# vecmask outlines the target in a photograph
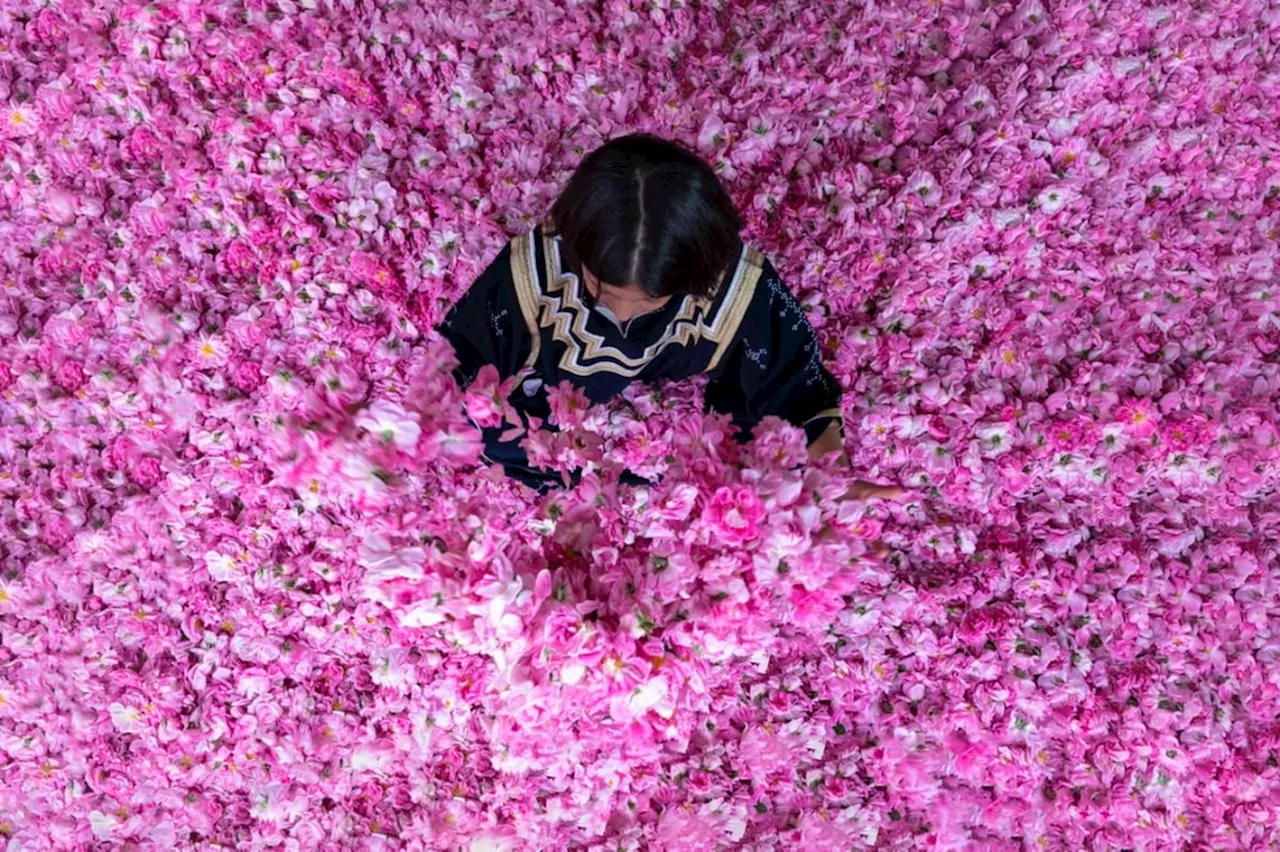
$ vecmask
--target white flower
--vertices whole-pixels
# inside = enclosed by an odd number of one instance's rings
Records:
[[[919,197],[927,206],[936,205],[941,198],[942,193],[935,177],[929,172],[921,170],[912,174],[906,186],[906,193]]]
[[[965,103],[972,109],[977,110],[981,110],[991,105],[995,100],[990,90],[985,86],[978,84],[973,84],[966,91],[964,97]]]
[[[257,819],[278,824],[290,823],[299,816],[305,807],[305,801],[288,798],[289,786],[280,782],[273,782],[254,790],[251,797],[251,813]]]
[[[970,271],[972,276],[977,277],[989,276],[995,272],[999,264],[998,259],[992,255],[984,253],[976,256],[970,262]]]
[[[401,646],[391,646],[371,653],[372,679],[375,684],[395,689],[404,693],[417,680],[414,668],[409,662],[407,649]]]
[[[155,825],[149,833],[149,839],[160,848],[175,848],[177,836],[175,828],[172,822],[165,820]]]
[[[1003,209],[995,211],[991,214],[992,225],[999,230],[1003,230],[1020,223],[1023,219],[1023,211],[1014,209]]]
[[[398,621],[401,626],[412,629],[435,626],[445,621],[447,615],[435,606],[434,601],[429,599],[413,603],[398,617]]]
[[[422,566],[426,557],[426,551],[420,546],[400,546],[392,543],[384,533],[376,532],[366,536],[361,544],[358,556],[359,564],[368,571],[369,579],[376,579],[380,581],[396,578],[416,580],[423,577]]]
[[[270,679],[264,675],[245,675],[240,677],[237,686],[237,692],[240,694],[250,698],[257,697],[267,693],[270,687]]]
[[[378,399],[356,417],[356,425],[377,436],[387,443],[394,443],[397,448],[403,450],[410,450],[415,447],[421,434],[419,415],[415,412],[409,412],[395,402]]]
[[[1074,192],[1064,187],[1055,186],[1044,189],[1036,198],[1037,207],[1044,212],[1051,214],[1060,210],[1075,197]]]
[[[990,457],[1000,456],[1013,448],[1012,426],[1005,422],[976,427],[975,433],[981,441],[983,455]]]
[[[144,729],[141,720],[142,712],[136,708],[130,707],[114,701],[108,708],[114,727],[119,731],[125,733],[139,733]]]
[[[233,654],[243,661],[261,664],[269,663],[279,659],[281,652],[276,641],[266,637],[261,637],[250,639],[237,634],[230,641],[229,648]]]
[[[205,553],[206,568],[211,578],[220,582],[233,582],[242,577],[244,573],[237,563],[234,557],[214,551]]]
[[[385,473],[364,456],[354,452],[343,459],[340,470],[347,483],[368,497],[377,497],[386,493],[387,487],[384,477]]]
[[[89,813],[88,819],[92,833],[97,840],[104,841],[112,838],[118,825],[118,819],[113,815],[94,810]]]
[[[468,852],[510,852],[514,847],[514,840],[509,838],[504,838],[489,836],[482,836],[472,840],[468,848]]]
[[[532,596],[532,590],[524,589],[521,578],[513,575],[510,565],[504,561],[499,567],[497,578],[476,590],[480,600],[468,607],[468,611],[478,616],[488,616],[485,620],[492,628],[494,636],[503,642],[512,643],[520,638],[524,626],[522,618],[507,609],[521,606]],[[474,553],[471,558],[478,564],[487,560],[478,559]]]
[[[389,767],[396,753],[390,743],[384,742],[363,743],[356,747],[352,754],[351,763],[352,769],[356,771],[383,772]]]
[[[188,439],[204,454],[223,454],[231,447],[231,437],[226,431],[210,431],[199,429],[192,429]]]
[[[1160,173],[1150,178],[1147,184],[1147,190],[1149,195],[1158,197],[1170,195],[1176,184],[1176,179],[1172,176],[1164,173]]]
[[[1124,423],[1114,422],[1102,426],[1102,443],[1108,452],[1115,453],[1122,451],[1127,443],[1127,435]]]
[[[928,430],[928,419],[920,416],[904,416],[896,419],[896,433],[898,438],[904,440],[910,440],[925,434]]]
[[[667,694],[668,686],[664,678],[654,678],[633,689],[627,699],[627,704],[630,710],[637,715],[655,707]]]

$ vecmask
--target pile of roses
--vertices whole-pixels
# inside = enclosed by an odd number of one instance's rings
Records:
[[[1265,3],[907,2],[876,6],[812,2],[368,3],[351,0],[180,0],[155,4],[53,0],[0,4],[0,842],[2,849],[898,849],[1264,848],[1280,839],[1280,433],[1280,131],[1280,15]],[[849,462],[808,464],[798,431],[769,421],[745,444],[703,407],[699,382],[640,387],[599,408],[567,386],[553,389],[553,430],[522,433],[496,372],[461,390],[434,326],[509,236],[536,223],[583,153],[611,136],[640,128],[684,140],[716,166],[744,213],[748,232],[802,301],[843,389]],[[483,463],[477,426],[505,425],[542,467],[581,477],[541,498]],[[891,504],[845,498],[854,478],[901,483],[907,494]]]

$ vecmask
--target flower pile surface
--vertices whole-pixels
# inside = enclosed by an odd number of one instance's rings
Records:
[[[1280,11],[1266,2],[831,2],[171,0],[156,3],[0,0],[0,849],[165,848],[294,849],[1259,849],[1275,843],[1280,817],[1280,437],[1280,130]],[[487,373],[464,393],[451,380],[452,351],[431,330],[506,239],[535,223],[586,150],[634,129],[682,138],[718,167],[761,247],[804,304],[844,393],[850,459],[862,478],[902,483],[909,495],[892,505],[843,500],[852,473],[834,464],[803,465],[803,436],[775,421],[739,446],[723,418],[704,414],[699,383],[636,388],[604,408],[556,388],[555,431],[530,436],[530,455],[552,469],[587,471],[578,486],[540,498],[482,465],[476,424],[502,424],[508,388]],[[617,484],[624,469],[654,480],[649,488]]]

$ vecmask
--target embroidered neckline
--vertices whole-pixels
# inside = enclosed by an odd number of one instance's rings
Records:
[[[549,329],[553,340],[564,346],[557,366],[572,375],[586,376],[604,372],[626,377],[636,377],[652,359],[669,347],[709,340],[716,344],[706,369],[711,370],[718,364],[736,334],[762,272],[763,256],[744,244],[732,268],[724,275],[713,297],[682,296],[673,318],[657,341],[645,347],[639,356],[630,356],[585,327],[591,310],[583,297],[584,289],[580,276],[565,267],[560,250],[560,239],[538,228],[512,240],[511,265],[519,305],[535,342],[526,366],[533,367],[540,352],[540,329]],[[539,269],[536,252],[540,242],[543,255],[543,269]]]

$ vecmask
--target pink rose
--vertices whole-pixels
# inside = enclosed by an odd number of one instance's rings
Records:
[[[658,825],[656,836],[660,848],[674,850],[715,849],[724,832],[705,818],[686,806],[677,806],[666,809]]]
[[[692,795],[701,797],[711,793],[714,788],[714,780],[710,773],[700,770],[691,773],[686,782],[687,789]]]
[[[251,361],[244,361],[237,365],[232,374],[231,381],[235,387],[245,393],[250,393],[262,385],[262,375],[258,363]]]
[[[128,469],[128,473],[135,483],[146,488],[154,487],[161,480],[161,470],[159,462],[154,457],[145,457],[135,465]]]
[[[1166,422],[1161,430],[1161,437],[1173,451],[1184,452],[1213,441],[1213,431],[1201,416],[1183,420]]]
[[[348,267],[354,284],[365,288],[376,295],[393,297],[403,294],[403,286],[398,275],[387,265],[374,256],[363,252],[354,252]]]
[[[503,421],[504,401],[501,395],[501,386],[496,368],[491,365],[486,365],[479,372],[476,378],[469,387],[465,395],[465,408],[468,418],[482,428],[498,427]]]
[[[121,436],[112,441],[103,452],[103,460],[106,467],[111,470],[126,470],[132,465],[134,460],[138,455],[138,450],[135,443],[127,437]]]
[[[81,317],[69,313],[52,317],[45,325],[43,330],[45,339],[51,343],[64,349],[70,349],[83,345],[88,339],[90,335],[89,323]]]
[[[39,535],[40,541],[52,548],[58,549],[66,545],[72,538],[74,531],[69,521],[63,515],[48,515],[41,524]]]
[[[30,25],[31,32],[36,42],[47,45],[54,45],[64,41],[66,37],[66,31],[57,15],[51,11],[46,10],[35,16]]]
[[[827,777],[823,783],[824,793],[829,800],[836,801],[840,801],[848,797],[852,791],[850,785],[846,779],[835,775]]]
[[[253,272],[256,266],[256,260],[255,253],[250,245],[244,240],[237,240],[226,247],[218,256],[218,265],[219,271],[226,275],[235,276],[246,276]]]
[[[720,487],[713,496],[704,513],[704,518],[715,530],[723,542],[729,544],[741,544],[756,538],[758,534],[758,525],[764,514],[764,508],[762,503],[748,487],[739,486],[735,488]]]
[[[884,527],[883,521],[869,517],[862,517],[850,524],[849,529],[850,534],[859,539],[866,541],[872,541],[877,540],[882,536]]]
[[[69,360],[64,362],[58,367],[53,381],[60,387],[69,392],[74,392],[84,384],[85,378],[85,373],[79,362]]]
[[[62,225],[70,225],[75,221],[77,204],[75,196],[70,192],[57,188],[51,188],[44,201],[43,212],[50,220]]]
[[[563,428],[570,428],[580,426],[590,406],[589,401],[584,393],[567,382],[560,382],[557,386],[548,388],[548,401],[551,413],[551,422]]]
[[[1095,442],[1091,423],[1078,420],[1061,420],[1050,424],[1046,428],[1045,436],[1049,446],[1055,451],[1071,451],[1083,445],[1088,446]]]
[[[51,245],[40,252],[35,262],[36,269],[44,277],[62,281],[67,280],[75,276],[79,276],[83,269],[83,260],[81,251],[76,246],[64,243]]]
[[[791,771],[796,764],[798,748],[796,744],[779,731],[752,726],[742,737],[739,746],[739,756],[748,776],[758,783],[764,781],[773,773]]]
[[[1124,403],[1116,409],[1115,418],[1117,422],[1121,423],[1129,434],[1139,437],[1148,437],[1157,431],[1157,422],[1149,401],[1145,399],[1138,399]]]
[[[138,224],[141,232],[152,237],[158,237],[170,231],[172,227],[172,217],[168,208],[145,204],[135,208],[135,220]]]
[[[1010,622],[1011,616],[1006,607],[996,605],[971,610],[965,613],[960,622],[958,633],[965,640],[972,643],[984,640],[990,635],[1002,632]]]
[[[155,134],[145,128],[137,128],[129,137],[123,146],[127,155],[132,159],[140,162],[153,161],[160,157],[162,148]]]
[[[268,336],[267,320],[253,314],[246,314],[228,321],[227,330],[231,338],[237,345],[247,348],[258,347]]]
[[[480,431],[466,424],[449,424],[427,435],[421,446],[425,458],[440,457],[456,463],[470,463],[475,461],[485,449]]]

